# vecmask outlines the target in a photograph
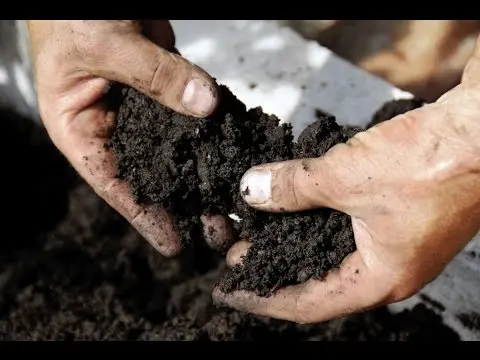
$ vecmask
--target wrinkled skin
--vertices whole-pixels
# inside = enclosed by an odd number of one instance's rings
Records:
[[[198,117],[207,117],[217,106],[217,84],[205,71],[184,59],[174,51],[175,36],[169,22],[164,20],[119,20],[37,21],[29,20],[28,25],[32,52],[40,115],[52,141],[93,189],[132,224],[156,249],[166,256],[176,255],[181,249],[178,235],[173,228],[171,217],[165,210],[154,206],[143,206],[134,202],[126,183],[115,178],[115,166],[112,151],[103,147],[117,114],[108,109],[104,101],[105,89],[113,82],[123,83],[135,88],[176,111]],[[217,216],[204,217],[205,225],[221,228],[217,232],[221,239],[224,219]]]
[[[324,281],[310,280],[304,284],[282,288],[273,297],[264,298],[242,291],[224,294],[217,288],[212,296],[217,303],[248,312],[303,323],[315,323],[380,306],[408,298],[434,279],[466,244],[473,238],[480,228],[480,146],[478,141],[480,134],[480,39],[475,54],[465,68],[461,84],[444,95],[436,102],[391,119],[356,135],[348,143],[335,146],[324,157],[263,165],[250,169],[243,177],[240,188],[249,186],[250,192],[245,201],[259,210],[279,212],[327,207],[351,214],[357,250],[346,258],[339,269],[332,271]],[[227,260],[230,265],[239,264],[250,244],[242,240],[230,249]],[[307,160],[308,167],[301,166]],[[259,177],[262,172],[268,176]]]

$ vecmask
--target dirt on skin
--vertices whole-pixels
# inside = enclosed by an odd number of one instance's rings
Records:
[[[263,318],[233,311],[219,310],[212,305],[211,292],[214,284],[225,271],[223,257],[204,247],[188,248],[177,259],[167,259],[158,254],[128,223],[107,205],[79,178],[49,141],[45,133],[27,120],[5,111],[0,111],[1,122],[9,134],[0,144],[4,154],[4,170],[12,176],[1,176],[0,182],[7,191],[5,209],[1,226],[9,231],[1,238],[0,265],[0,340],[276,340],[366,340],[379,341],[402,340],[459,340],[458,335],[442,323],[441,317],[421,305],[410,311],[395,315],[383,308],[317,325],[298,325],[288,322]]]

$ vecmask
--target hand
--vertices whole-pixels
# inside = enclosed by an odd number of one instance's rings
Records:
[[[213,295],[215,302],[248,312],[303,323],[319,322],[399,301],[411,296],[435,278],[462,248],[475,236],[480,227],[480,149],[478,144],[480,111],[479,56],[471,60],[464,73],[462,84],[449,92],[436,102],[392,119],[358,134],[347,143],[335,146],[323,157],[309,160],[308,168],[303,166],[300,160],[262,165],[249,170],[241,181],[252,190],[245,201],[261,211],[296,211],[322,207],[328,207],[349,214],[352,218],[357,250],[346,258],[340,268],[329,273],[324,281],[310,280],[304,284],[283,288],[270,297],[264,298],[242,291],[225,294],[216,288]],[[232,247],[227,256],[228,265],[239,264],[249,244],[241,241]],[[258,172],[271,172],[271,182],[256,181]]]
[[[167,256],[173,256],[181,250],[178,236],[174,230],[170,216],[164,210],[154,206],[143,206],[135,203],[126,183],[115,178],[115,167],[113,154],[103,147],[117,115],[109,110],[104,100],[105,90],[111,82],[119,82],[133,87],[178,112],[200,117],[208,116],[216,107],[216,82],[203,70],[180,56],[169,51],[174,49],[174,34],[169,22],[158,20],[139,21],[133,20],[91,21],[82,20],[78,21],[28,21],[36,81],[40,114],[52,141],[96,192],[121,214],[159,251]],[[205,219],[204,224],[225,229],[223,218],[213,216]],[[215,234],[223,235],[220,230]]]

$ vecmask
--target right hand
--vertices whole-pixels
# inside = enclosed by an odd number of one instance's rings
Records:
[[[29,20],[28,25],[32,49],[40,115],[52,141],[93,189],[132,224],[158,251],[167,256],[173,256],[181,250],[179,236],[174,230],[171,217],[165,210],[155,206],[144,206],[135,202],[126,183],[115,178],[115,161],[112,152],[102,147],[108,138],[108,131],[117,117],[102,101],[105,89],[110,82],[119,82],[130,86],[178,112],[198,117],[206,117],[213,112],[217,104],[217,85],[210,75],[200,68],[173,52],[175,39],[172,27],[167,20],[119,20],[37,21]],[[220,244],[228,234],[227,222],[222,216],[202,217],[206,229],[215,226],[217,239],[212,239],[211,244]]]
[[[332,270],[323,281],[312,279],[302,284],[277,290],[272,297],[261,297],[252,292],[240,291],[223,293],[216,287],[213,296],[215,301],[243,311],[303,323],[315,323],[398,301],[408,298],[438,276],[443,269],[480,229],[480,123],[480,48],[468,64],[461,84],[433,103],[399,116],[357,134],[345,144],[339,144],[331,148],[323,157],[260,165],[248,170],[241,181],[241,189],[250,188],[244,200],[258,210],[274,212],[295,211],[326,207],[351,215],[357,250],[346,258],[338,269]],[[239,265],[250,244],[243,241],[233,246],[226,257],[229,265]]]

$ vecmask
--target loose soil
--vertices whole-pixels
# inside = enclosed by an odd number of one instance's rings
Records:
[[[300,135],[298,143],[294,143],[290,125],[280,125],[277,117],[263,113],[261,108],[248,109],[225,86],[221,86],[221,106],[211,118],[200,120],[174,112],[133,89],[126,88],[122,90],[124,98],[120,107],[118,119],[111,141],[117,158],[118,177],[129,182],[138,201],[157,203],[169,209],[176,219],[177,227],[187,248],[194,240],[203,241],[200,215],[223,215],[236,214],[242,220],[233,224],[237,237],[249,239],[253,245],[246,257],[242,267],[233,268],[220,283],[221,289],[228,292],[239,289],[255,291],[262,295],[270,295],[276,288],[305,281],[312,277],[321,278],[327,270],[339,265],[345,256],[355,250],[350,219],[346,215],[326,209],[290,214],[278,214],[256,211],[245,204],[239,192],[239,185],[242,175],[252,166],[268,162],[319,156],[324,154],[332,146],[348,139],[347,131],[337,124],[333,116],[324,115],[309,127]],[[304,169],[309,171],[305,162]]]
[[[386,120],[391,119],[396,116],[407,112],[423,106],[426,102],[422,99],[418,97],[415,97],[411,99],[405,99],[393,100],[389,101],[382,105],[373,116],[371,122],[366,126],[369,128]]]
[[[338,267],[345,256],[356,250],[350,216],[328,209],[322,209],[286,214],[257,211],[245,204],[239,190],[241,177],[252,166],[268,162],[317,157],[325,154],[332,146],[346,141],[361,129],[340,127],[332,115],[316,111],[316,120],[300,134],[298,141],[294,143],[290,125],[280,124],[277,116],[265,114],[260,107],[249,109],[224,86],[220,86],[221,99],[219,108],[211,118],[201,120],[176,113],[131,88],[124,88],[117,122],[111,140],[117,161],[118,177],[130,183],[134,195],[139,202],[155,203],[165,207],[174,215],[178,229],[187,248],[194,241],[204,241],[200,215],[238,215],[242,220],[233,223],[237,238],[248,239],[252,244],[241,264],[229,270],[219,283],[221,291],[245,290],[253,291],[262,296],[270,296],[277,288],[301,283],[311,278],[322,279],[328,270]],[[417,99],[388,103],[372,118],[375,123],[391,117],[400,110],[410,109],[423,105]],[[310,177],[309,161],[303,161],[303,170]]]
[[[4,195],[2,225],[6,231],[0,242],[0,340],[277,340],[368,340],[377,341],[406,340],[413,341],[433,339],[459,341],[458,335],[443,324],[441,318],[423,305],[396,315],[383,308],[317,325],[299,325],[215,308],[211,301],[212,287],[225,270],[223,257],[205,248],[195,249],[189,246],[177,259],[165,259],[145,242],[129,224],[107,205],[79,178],[49,141],[45,133],[28,121],[5,111],[0,111],[0,117],[7,135],[2,142],[4,175],[0,179],[1,184],[6,191]]]
[[[457,316],[457,317],[461,322],[464,326],[473,331],[480,333],[480,314],[475,312],[471,312],[469,313],[462,313],[458,315]]]

